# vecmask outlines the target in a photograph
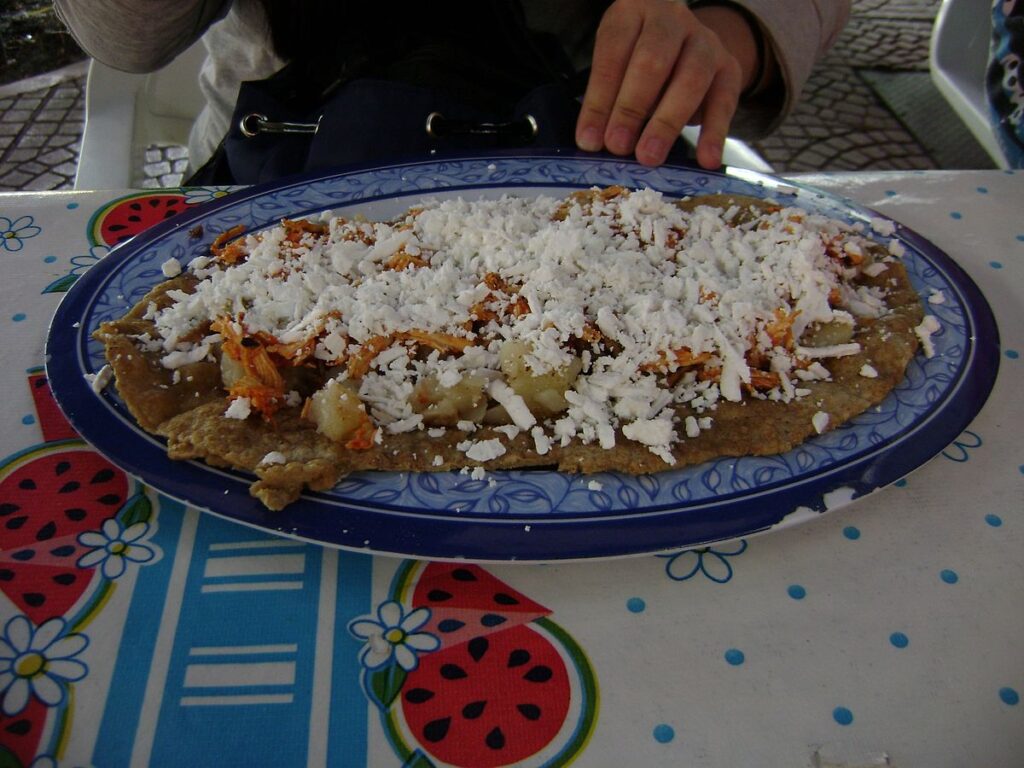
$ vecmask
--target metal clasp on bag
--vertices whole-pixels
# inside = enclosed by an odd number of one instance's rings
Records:
[[[305,123],[272,121],[264,115],[257,113],[250,113],[242,118],[239,122],[239,128],[244,137],[251,138],[263,133],[280,134],[317,134],[322,116],[314,123]]]
[[[539,127],[537,120],[531,115],[527,114],[520,120],[496,123],[446,119],[440,112],[432,112],[426,118],[425,129],[428,136],[437,139],[456,135],[497,136],[527,142],[532,141],[538,135]]]

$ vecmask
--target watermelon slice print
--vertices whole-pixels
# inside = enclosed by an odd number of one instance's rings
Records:
[[[143,192],[133,194],[113,200],[95,213],[87,224],[87,235],[91,245],[105,245],[111,247],[121,244],[149,227],[166,220],[186,209],[189,205],[184,194],[177,192],[167,192],[153,193]]]
[[[11,717],[0,712],[0,768],[18,768],[31,765],[38,752],[44,728],[47,711],[47,706],[33,696],[22,711]]]
[[[3,532],[3,548],[0,552],[0,589],[37,626],[48,618],[65,615],[88,588],[95,574],[92,570],[77,568],[77,560],[88,551],[76,541],[79,533],[100,528],[105,519],[115,516],[128,498],[128,480],[123,473],[78,439],[49,444],[20,454],[0,467],[0,528]]]
[[[427,607],[431,609],[431,619],[422,630],[433,634],[441,640],[442,648],[464,642],[476,637],[511,628],[550,614],[549,610],[511,588],[480,567],[472,564],[430,563],[422,572],[416,584],[412,599],[412,607]]]
[[[36,407],[38,421],[47,443],[21,451],[0,464],[0,591],[37,626],[55,616],[68,616],[85,595],[93,593],[102,577],[96,568],[79,568],[78,560],[90,550],[78,541],[79,533],[101,530],[104,520],[119,516],[124,526],[148,518],[151,511],[148,499],[142,494],[131,495],[131,483],[124,473],[78,438],[56,405],[44,373],[37,369],[29,371],[28,382]]]
[[[409,730],[431,755],[443,763],[488,768],[516,764],[542,751],[557,735],[566,718],[570,702],[570,689],[566,664],[554,645],[528,626],[518,626],[492,634],[478,636],[447,651],[424,655],[419,666],[407,676],[401,697],[401,713]]]
[[[427,606],[433,615],[418,632],[428,632],[440,638],[439,650],[419,654],[417,666],[407,671],[395,666],[363,673],[369,698],[381,708],[382,722],[391,743],[407,767],[499,768],[503,766],[563,766],[575,759],[586,744],[596,722],[598,702],[596,677],[583,651],[565,631],[549,618],[551,612],[477,565],[457,563],[428,563],[409,561],[400,568],[393,582],[392,598],[412,612]]]

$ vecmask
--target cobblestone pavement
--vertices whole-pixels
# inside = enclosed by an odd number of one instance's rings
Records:
[[[53,190],[73,187],[84,118],[85,67],[81,65],[75,65],[60,72],[0,88],[0,190]]]
[[[816,68],[795,111],[773,135],[753,145],[779,173],[818,170],[887,170],[932,169],[940,166],[857,72],[864,70],[927,72],[930,31],[941,0],[855,0],[850,22],[834,48]],[[84,63],[47,77],[0,88],[0,190],[39,190],[72,188],[83,122]],[[151,147],[147,152],[136,186],[155,187],[179,185],[188,155],[183,147]]]
[[[771,136],[754,144],[755,149],[779,172],[827,170],[924,170],[937,168],[936,162],[880,99],[858,72],[863,69],[927,72],[931,28],[941,0],[855,0],[851,19],[833,48],[812,73],[799,104],[782,126]]]

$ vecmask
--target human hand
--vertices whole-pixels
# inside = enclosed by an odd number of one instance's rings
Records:
[[[585,151],[598,151],[604,148],[617,155],[635,154],[638,161],[649,166],[661,165],[686,123],[702,124],[696,152],[699,165],[708,169],[720,166],[724,142],[742,90],[750,85],[760,66],[758,39],[745,13],[727,6],[704,6],[693,11],[677,0],[617,0],[607,9],[597,32],[591,72],[576,129],[576,144]]]

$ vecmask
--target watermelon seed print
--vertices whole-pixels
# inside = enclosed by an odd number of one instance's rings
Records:
[[[28,706],[33,696],[48,707],[59,706],[64,701],[68,684],[83,679],[88,672],[87,665],[75,658],[88,646],[88,639],[84,634],[66,632],[67,624],[62,617],[51,618],[36,628],[25,615],[18,615],[8,621],[0,638],[0,695],[4,696],[0,710],[7,716],[17,715]]]

